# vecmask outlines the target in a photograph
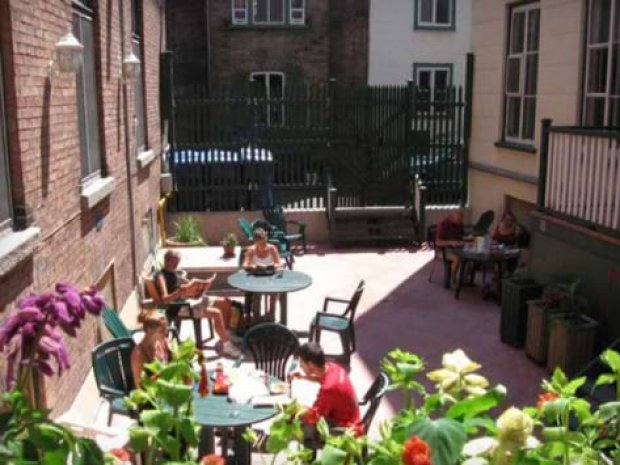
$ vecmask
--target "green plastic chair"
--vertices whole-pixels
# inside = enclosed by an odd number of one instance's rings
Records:
[[[302,247],[304,254],[306,251],[306,234],[305,236],[306,224],[292,220],[286,220],[283,207],[279,205],[278,206],[274,206],[268,209],[263,210],[263,215],[266,220],[278,230],[284,233],[285,238],[289,243],[301,241],[302,243]],[[289,225],[296,227],[297,231],[293,233],[289,231]]]
[[[311,324],[310,331],[310,340],[314,342],[320,343],[321,331],[329,331],[338,333],[341,340],[343,350],[343,354],[347,361],[350,359],[350,354],[356,350],[356,342],[354,324],[355,314],[360,300],[363,293],[365,284],[362,279],[358,285],[351,299],[339,299],[330,297],[326,297],[322,311],[317,313]],[[341,314],[328,313],[329,302],[345,304],[345,311]]]
[[[116,310],[109,308],[105,308],[101,314],[104,324],[114,339],[132,337],[137,333],[143,332],[143,328],[129,329],[120,318]],[[168,329],[170,336],[177,339],[177,333],[176,328],[172,327]]]
[[[246,237],[247,240],[251,242],[253,241],[253,230],[252,223],[247,220],[246,218],[242,217],[238,218],[238,223],[242,232]]]
[[[108,426],[110,425],[113,414],[121,414],[133,417],[133,412],[125,407],[124,399],[135,387],[134,381],[131,369],[131,354],[135,344],[132,337],[123,337],[110,340],[102,343],[95,347],[91,353],[93,369],[97,386],[100,396],[107,400],[110,405],[108,419]]]

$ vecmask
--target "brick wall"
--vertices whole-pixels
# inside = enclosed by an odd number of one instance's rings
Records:
[[[16,299],[30,292],[49,290],[59,279],[73,282],[81,287],[96,282],[111,265],[114,269],[117,305],[122,305],[135,285],[131,247],[132,241],[136,246],[136,263],[139,270],[147,255],[142,239],[141,218],[150,208],[155,212],[159,194],[159,156],[145,168],[138,168],[135,139],[133,83],[124,84],[121,79],[122,59],[130,47],[130,0],[100,0],[96,1],[95,44],[97,59],[98,100],[103,172],[115,179],[115,188],[110,196],[88,211],[80,204],[81,178],[75,77],[71,74],[62,74],[48,79],[47,66],[57,39],[71,30],[72,5],[70,0],[0,0],[0,18],[9,132],[9,157],[12,173],[14,203],[22,203],[33,225],[41,228],[41,241],[32,257],[0,280],[0,319],[11,309]],[[142,73],[144,77],[148,147],[158,155],[161,150],[159,110],[159,54],[162,48],[161,12],[158,0],[143,0],[143,58]],[[68,407],[90,368],[90,350],[97,341],[96,318],[86,319],[77,339],[68,342],[72,365],[70,372],[46,383],[49,405],[57,415]],[[135,230],[132,234],[130,217],[135,218]]]

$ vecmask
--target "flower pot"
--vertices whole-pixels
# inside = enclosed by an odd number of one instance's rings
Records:
[[[182,242],[176,241],[174,237],[170,238],[165,239],[166,246],[170,248],[193,247],[198,247],[205,246],[204,242],[200,241],[188,242]]]
[[[528,315],[528,307],[527,302],[540,297],[542,293],[542,286],[531,280],[520,279],[516,277],[504,279],[502,285],[502,306],[500,322],[500,340],[504,343],[516,347],[523,347],[526,338]]]
[[[540,300],[533,300],[528,302],[527,325],[527,331],[525,345],[525,351],[528,356],[540,364],[544,364],[547,360],[550,322],[550,318],[559,312],[559,308],[545,308]]]
[[[170,173],[161,173],[160,176],[160,191],[162,195],[165,195],[171,193],[173,189],[173,183],[172,174]]]
[[[596,321],[586,315],[582,314],[575,316],[565,315],[559,315],[551,319],[549,343],[548,349],[547,364],[548,369],[552,371],[557,367],[561,368],[569,378],[578,373],[591,359],[594,351],[596,332],[599,325]]]
[[[223,245],[224,253],[224,258],[230,258],[235,257],[235,245],[233,244],[226,244],[228,245]]]

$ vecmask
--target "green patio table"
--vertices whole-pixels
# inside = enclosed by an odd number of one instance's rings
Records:
[[[196,422],[202,426],[199,450],[199,457],[215,452],[215,428],[232,428],[234,432],[233,446],[234,450],[234,465],[251,465],[251,445],[244,440],[242,435],[246,427],[269,419],[276,415],[278,411],[275,407],[269,406],[256,407],[249,403],[242,404],[229,401],[227,395],[221,395],[210,393],[205,397],[201,397],[198,392],[194,392],[194,415]],[[226,442],[223,438],[222,447],[222,455],[226,458],[227,453]],[[271,376],[270,382],[279,381]],[[226,430],[221,434],[226,438]],[[209,388],[213,386],[212,381]]]
[[[280,323],[287,326],[287,299],[288,293],[298,291],[309,287],[312,283],[312,277],[305,273],[298,271],[287,270],[277,271],[271,275],[256,275],[244,270],[241,270],[229,276],[228,281],[229,285],[246,293],[246,305],[248,309],[251,301],[251,294],[279,294],[280,308]]]

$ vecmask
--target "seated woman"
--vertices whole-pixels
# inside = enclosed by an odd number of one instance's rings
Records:
[[[494,231],[492,238],[497,243],[509,246],[513,246],[518,244],[520,235],[521,233],[520,228],[513,214],[509,211],[505,211],[502,216],[497,226]]]
[[[145,365],[156,360],[163,362],[168,362],[171,358],[171,352],[168,343],[168,325],[166,316],[154,310],[142,312],[137,320],[143,324],[144,334],[144,338],[134,348],[131,354],[131,368],[135,386],[141,388],[141,380]]]
[[[250,271],[256,270],[260,268],[264,268],[273,267],[277,270],[283,270],[284,266],[276,246],[267,242],[267,232],[261,228],[256,228],[253,232],[253,245],[247,248],[245,252],[245,258],[243,264],[244,269]],[[278,296],[277,294],[271,294],[269,298],[269,315],[274,318],[275,306]]]
[[[157,272],[154,277],[161,302],[165,304],[170,304],[167,313],[173,319],[180,309],[173,302],[184,299],[188,297],[188,290],[195,289],[196,285],[202,285],[205,290],[211,285],[211,280],[187,280],[179,276],[178,271],[180,256],[177,251],[170,249],[164,254],[164,265],[161,271]],[[232,309],[232,303],[225,299],[219,299],[210,304],[209,299],[205,296],[202,304],[198,310],[201,316],[213,320],[214,328],[220,340],[220,349],[223,354],[233,357],[237,357],[241,351],[231,343],[231,335],[226,331]]]

